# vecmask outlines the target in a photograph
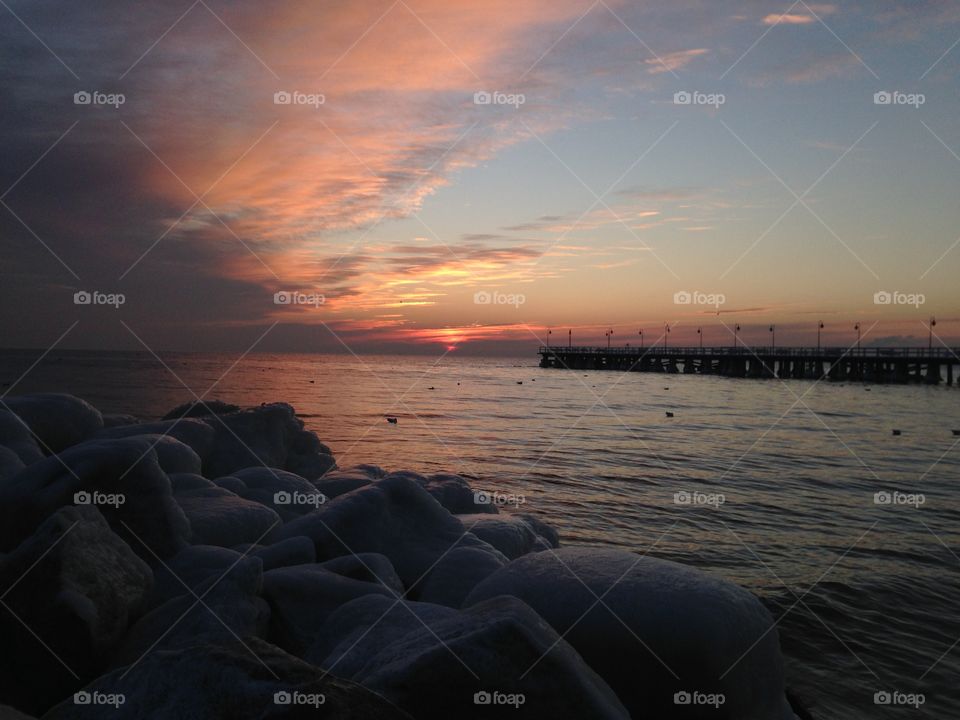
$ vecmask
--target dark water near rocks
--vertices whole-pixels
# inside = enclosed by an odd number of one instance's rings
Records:
[[[103,410],[155,418],[195,395],[245,404],[287,400],[333,450],[341,467],[369,461],[389,469],[448,470],[472,477],[474,486],[523,496],[524,510],[541,514],[559,530],[565,543],[612,545],[686,563],[737,582],[759,595],[777,617],[791,685],[820,718],[943,718],[960,716],[960,504],[956,496],[960,474],[960,436],[960,390],[945,388],[739,380],[722,378],[541,370],[535,356],[513,359],[443,358],[249,355],[234,366],[237,355],[165,354],[166,368],[149,354],[53,352],[12,388],[14,393],[63,390],[86,398]],[[14,383],[36,358],[36,353],[0,352],[0,383]],[[920,709],[875,705],[875,692],[924,694]],[[875,504],[875,492],[894,491],[925,496],[921,506]],[[711,505],[676,505],[675,494],[685,492],[716,501]]]

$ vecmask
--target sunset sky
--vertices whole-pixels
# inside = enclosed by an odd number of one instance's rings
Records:
[[[601,344],[609,328],[616,344],[655,341],[670,322],[672,344],[695,343],[701,326],[707,343],[728,344],[736,322],[748,343],[765,344],[775,323],[778,343],[814,344],[821,319],[826,343],[848,345],[859,320],[869,344],[926,343],[929,317],[943,343],[960,345],[960,96],[960,3],[935,1],[812,3],[688,0],[664,3],[605,0],[264,2],[210,0],[130,3],[4,0],[0,5],[0,299],[0,343],[7,347],[48,347],[62,336],[61,347],[176,350],[385,351],[525,353],[547,339]],[[122,307],[75,305],[76,292],[124,294]],[[677,304],[678,292],[722,295],[723,304]],[[277,304],[275,293],[322,296],[323,302]],[[891,305],[874,302],[881,292],[897,293]]]

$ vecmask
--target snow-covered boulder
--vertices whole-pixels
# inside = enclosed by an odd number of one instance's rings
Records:
[[[31,430],[21,418],[11,412],[0,408],[0,446],[5,446],[21,461],[21,467],[41,460],[44,456]]]
[[[458,475],[449,473],[439,473],[416,478],[431,495],[435,497],[440,504],[453,514],[498,514],[498,509],[496,505],[486,501],[484,493],[475,492],[469,485],[466,479]]]
[[[214,486],[207,488],[196,488],[176,493],[175,500],[189,520],[192,531],[192,543],[212,545],[228,548],[243,543],[258,543],[274,528],[281,524],[280,516],[272,510],[257,502],[247,500],[223,488]]]
[[[110,667],[118,667],[136,662],[148,652],[184,647],[201,642],[229,642],[237,637],[265,635],[270,612],[267,605],[259,595],[263,575],[260,561],[252,558],[243,558],[220,571],[215,572],[193,588],[182,587],[183,593],[152,609],[133,624],[111,656]]]
[[[465,530],[461,522],[448,512],[417,482],[401,475],[391,475],[375,483],[330,500],[316,512],[290,521],[270,534],[269,542],[303,534],[314,541],[318,558],[322,560],[354,553],[373,552],[382,554],[389,558],[408,591],[414,590],[414,586],[442,556],[456,546],[469,546],[481,548],[503,559],[501,554]]]
[[[319,441],[315,434],[304,429],[304,424],[295,414],[294,409],[286,403],[273,403],[234,413],[202,418],[215,432],[215,442],[208,456],[204,457],[204,474],[210,477],[226,476],[248,467],[264,467],[281,468],[310,480],[316,479],[336,466],[329,448]]]
[[[252,467],[235,472],[232,476],[216,479],[216,483],[251,501],[258,502],[274,510],[285,521],[295,518],[313,511],[326,502],[326,497],[312,483],[293,473],[278,469],[262,467]]]
[[[49,518],[25,542],[0,560],[0,580],[5,608],[0,613],[0,634],[3,650],[0,654],[0,702],[11,704],[38,714],[94,676],[126,631],[131,615],[138,612],[150,589],[153,577],[150,568],[115,534],[95,507],[64,507]]]
[[[204,401],[195,401],[182,404],[170,411],[161,419],[166,420],[171,420],[178,419],[182,417],[188,417],[192,418],[226,414],[237,412],[242,408],[236,405],[217,400],[208,400]]]
[[[30,429],[46,453],[56,453],[91,437],[103,427],[103,420],[100,412],[86,401],[68,394],[52,393],[40,393],[20,396],[9,397],[4,400],[5,408],[20,417]]]
[[[128,425],[137,424],[141,422],[139,418],[130,414],[103,414],[102,416],[104,429]]]
[[[743,720],[792,720],[793,715],[785,698],[782,659],[772,617],[755,596],[734,584],[680,564],[618,550],[570,547],[523,556],[485,579],[467,598],[467,607],[506,594],[522,599],[552,625],[612,687],[634,717],[700,717],[703,707],[675,705],[674,693],[723,694],[725,701],[722,706],[723,716]]]
[[[175,718],[179,720],[210,720],[216,718],[235,720],[273,720],[315,717],[348,720],[412,720],[409,716],[378,695],[352,682],[335,678],[257,638],[242,637],[218,644],[199,644],[172,650],[154,650],[133,666],[114,670],[89,683],[83,691],[124,696],[124,702],[116,707],[90,704],[76,705],[72,696],[46,714],[44,720],[141,720],[145,718]]]
[[[532,552],[547,549],[554,546],[536,532],[535,528],[528,518],[533,516],[502,513],[497,515],[481,514],[457,515],[459,519],[469,531],[498,550],[511,560]]]
[[[327,472],[322,476],[312,481],[315,486],[329,499],[371,484],[387,476],[388,472],[378,466],[367,464],[361,464],[352,467],[340,469],[333,469]]]
[[[294,655],[301,656],[314,642],[321,627],[329,615],[341,605],[362,595],[373,594],[395,597],[394,591],[378,583],[355,580],[314,565],[303,565],[280,568],[264,573],[262,596],[269,603],[271,611],[270,640]]]
[[[130,438],[119,440],[92,440],[71,447],[57,455],[35,463],[0,484],[0,551],[11,548],[31,533],[36,526],[60,507],[75,504],[95,504],[115,532],[125,540],[135,552],[152,565],[156,562],[155,556],[168,557],[185,545],[190,531],[186,517],[172,497],[170,481],[160,466],[150,442],[142,438]]]
[[[457,547],[441,557],[431,569],[419,587],[418,598],[425,602],[434,603],[454,608],[460,608],[467,597],[480,582],[506,564],[506,560],[481,548],[471,547]]]
[[[189,593],[214,576],[220,576],[241,564],[242,554],[226,548],[207,545],[191,545],[182,550],[154,571],[154,585],[146,605],[150,609],[155,608],[176,597]]]
[[[425,602],[400,601],[378,594],[367,594],[343,604],[330,615],[318,633],[316,639],[304,655],[304,659],[339,677],[354,678],[377,653],[410,633],[417,633],[439,621],[459,617],[457,610]]]
[[[376,553],[358,553],[339,557],[318,564],[324,569],[352,579],[367,582],[375,582],[383,585],[397,594],[403,594],[405,589],[391,562],[386,556]]]
[[[316,555],[313,543],[309,538],[300,536],[291,538],[268,546],[245,544],[239,545],[233,548],[237,552],[247,554],[251,557],[258,557],[261,561],[265,572],[276,568],[315,563]]]
[[[213,447],[215,432],[211,426],[199,419],[186,418],[177,420],[121,425],[105,428],[98,433],[98,438],[113,439],[132,437],[140,435],[164,435],[173,438],[190,447],[202,459],[206,458]]]
[[[436,610],[410,622],[393,609],[392,615],[411,630],[388,625],[387,644],[369,648],[366,661],[349,655],[349,646],[341,643],[323,662],[338,672],[338,653],[346,653],[342,668],[354,670],[350,678],[380,693],[417,718],[503,717],[538,718],[629,718],[629,714],[608,686],[555,631],[528,607],[513,597],[500,597],[451,614]],[[382,614],[387,608],[364,607],[365,615],[347,627],[349,612],[339,619],[349,635],[357,632],[357,628],[375,623],[377,609]],[[485,699],[494,692],[498,694],[498,703],[486,706]]]
[[[167,473],[180,473],[201,474],[201,459],[191,447],[171,436],[154,434],[138,436],[146,439],[153,447],[157,455],[160,467]]]

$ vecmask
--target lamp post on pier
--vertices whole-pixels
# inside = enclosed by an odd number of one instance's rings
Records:
[[[824,327],[824,324],[821,320],[818,324],[817,347],[818,355],[821,348],[821,332]]]
[[[928,350],[932,351],[932,342],[933,328],[936,324],[936,319],[931,315],[928,328],[929,332],[928,339]]]
[[[775,350],[776,346],[775,337],[775,325],[771,324],[769,328],[769,330],[772,336],[772,344],[771,348]]]
[[[703,341],[702,328],[698,327],[697,332],[697,333],[699,337],[699,347],[701,351],[703,348]]]
[[[859,322],[855,326],[857,333],[857,353],[860,354],[861,346],[861,326]]]
[[[640,341],[640,346],[641,350],[642,350],[644,346],[643,335],[643,331],[644,330],[640,329],[638,335],[639,333]]]

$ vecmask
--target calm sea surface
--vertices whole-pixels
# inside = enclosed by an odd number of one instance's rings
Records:
[[[332,447],[341,467],[362,463],[423,472],[454,471],[470,477],[476,487],[524,496],[523,510],[540,514],[558,529],[566,543],[616,546],[693,565],[744,585],[762,598],[778,620],[791,685],[820,718],[960,718],[960,503],[956,497],[960,479],[960,391],[956,388],[766,381],[673,375],[539,369],[535,355],[513,359],[317,356],[251,354],[236,364],[237,355],[167,354],[163,365],[149,354],[56,352],[47,356],[17,384],[13,392],[64,391],[86,398],[102,410],[154,419],[195,395],[247,405],[279,400],[292,403],[307,425]],[[38,356],[35,352],[0,352],[0,383],[14,383]],[[925,703],[918,709],[874,705],[875,692],[924,693]],[[923,494],[923,505],[876,504],[876,492]],[[678,492],[713,504],[676,504]]]

